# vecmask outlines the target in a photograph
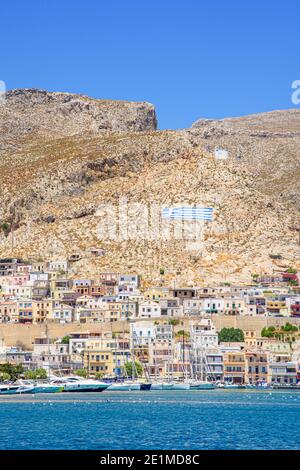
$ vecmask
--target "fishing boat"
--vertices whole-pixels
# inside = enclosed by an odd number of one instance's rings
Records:
[[[108,388],[109,384],[100,381],[89,379],[84,379],[78,376],[68,376],[70,377],[57,378],[50,381],[51,385],[63,387],[63,392],[102,392]]]

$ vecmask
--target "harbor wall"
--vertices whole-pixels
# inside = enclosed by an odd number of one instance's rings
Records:
[[[85,324],[73,322],[75,323],[68,324],[48,323],[47,328],[45,324],[6,324],[0,324],[0,342],[3,341],[6,346],[21,346],[26,350],[31,350],[33,347],[34,339],[40,337],[46,337],[48,332],[48,337],[52,339],[57,339],[72,333],[81,333],[86,332],[93,333],[98,333],[111,331],[113,332],[130,331],[127,322],[101,323],[89,323]]]
[[[211,317],[216,327],[217,331],[225,327],[230,327],[239,328],[245,331],[255,331],[258,336],[264,327],[273,325],[278,326],[284,325],[287,321],[300,327],[300,318],[280,317],[231,316],[213,314]],[[3,340],[5,346],[21,346],[27,350],[31,350],[35,338],[40,337],[45,337],[47,334],[46,324],[8,324],[0,324],[0,344]],[[69,334],[82,332],[97,333],[112,331],[118,333],[125,332],[129,332],[129,323],[125,321],[118,321],[111,323],[88,323],[84,324],[75,322],[70,324],[48,323],[47,329],[49,338],[53,339],[57,339]],[[189,320],[200,318],[198,317],[179,317],[179,324],[175,329],[175,331],[183,328],[188,329]],[[156,322],[165,323],[170,319],[162,318],[164,319],[155,319]],[[153,321],[153,319],[143,319],[143,321]]]

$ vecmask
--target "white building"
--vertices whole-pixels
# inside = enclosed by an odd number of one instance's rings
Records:
[[[54,305],[52,312],[52,316],[54,320],[57,320],[61,322],[59,323],[71,323],[74,319],[74,308],[66,304],[64,304],[56,301],[55,300]]]
[[[49,262],[49,266],[50,270],[67,272],[68,270],[68,261],[66,260],[57,260],[55,261],[51,261]]]
[[[216,348],[218,345],[218,335],[214,326],[211,319],[203,318],[196,322],[192,322],[190,328],[191,343],[194,348]]]
[[[139,317],[142,318],[156,318],[161,316],[161,308],[158,303],[149,300],[142,302],[139,306]]]
[[[155,340],[155,327],[153,323],[154,322],[142,321],[138,321],[136,322],[131,324],[131,338],[134,345],[135,346],[143,346],[148,345]]]
[[[22,298],[27,299],[31,299],[32,297],[32,289],[33,289],[31,285],[25,285],[21,286],[17,285],[5,285],[7,286],[3,286],[3,292],[5,296],[9,296],[11,298],[15,298],[19,299]]]

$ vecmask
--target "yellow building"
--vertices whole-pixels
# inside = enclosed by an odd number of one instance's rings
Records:
[[[53,301],[50,299],[44,299],[40,300],[33,300],[32,303],[32,311],[33,323],[44,323],[46,319],[50,319],[52,318],[53,306]]]
[[[10,300],[6,300],[8,301],[1,301],[0,304],[0,322],[18,322],[19,318],[18,311],[18,307],[17,302]]]
[[[236,351],[234,352],[228,352],[224,353],[223,359],[224,363],[224,378],[226,382],[237,384],[241,384],[245,382],[245,375],[246,365],[245,356],[245,352],[241,351]]]
[[[137,303],[133,301],[120,301],[118,302],[108,302],[104,308],[103,313],[103,318],[105,322],[112,322],[136,317],[137,313]]]
[[[130,360],[129,344],[128,340],[121,340],[115,339],[110,335],[106,337],[91,338],[87,341],[83,352],[84,366],[88,371],[89,375],[93,375],[97,373],[101,373],[106,376],[124,375],[124,365],[126,361]]]
[[[284,311],[287,315],[288,314],[288,310],[285,301],[275,300],[271,299],[273,300],[267,300],[266,305],[267,312],[271,314],[284,314]]]
[[[245,356],[246,360],[245,377],[245,383],[255,384],[258,382],[269,382],[268,368],[268,364],[269,356],[267,352],[259,351],[248,351]]]
[[[144,291],[143,295],[145,300],[149,300],[158,301],[161,299],[166,299],[170,298],[170,290],[169,288],[165,288],[153,287],[155,288],[150,288]]]
[[[98,373],[102,373],[109,376],[114,375],[114,365],[112,352],[111,350],[99,348],[100,349],[94,349],[90,350],[86,349],[84,351],[84,366],[88,371],[88,376]]]

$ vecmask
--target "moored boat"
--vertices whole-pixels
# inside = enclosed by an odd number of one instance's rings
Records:
[[[20,380],[16,383],[21,386],[28,387],[30,391],[26,393],[38,394],[36,393],[56,393],[63,392],[64,390],[64,386],[62,385],[55,385],[49,382],[45,381],[38,381],[24,380]]]
[[[173,383],[171,382],[153,382],[151,385],[151,390],[155,390],[153,391],[160,390],[172,390],[173,388]]]
[[[123,381],[125,382],[119,382],[111,383],[108,387],[107,391],[147,391],[151,389],[151,383],[137,382],[129,382]]]
[[[102,392],[108,388],[109,384],[100,381],[89,379],[85,379],[75,376],[70,377],[53,379],[50,384],[62,387],[64,392]]]
[[[1,385],[0,386],[0,395],[7,395],[20,394],[33,393],[34,388],[33,386],[16,384],[3,384]]]
[[[229,389],[246,389],[246,385],[242,384],[237,384],[231,383],[229,384],[224,384],[224,387],[222,388]]]
[[[140,391],[141,388],[141,384],[139,383],[127,382],[118,382],[109,384],[107,390],[110,391]]]
[[[216,388],[215,384],[213,382],[205,381],[194,381],[190,382],[190,390],[211,390]]]

